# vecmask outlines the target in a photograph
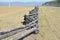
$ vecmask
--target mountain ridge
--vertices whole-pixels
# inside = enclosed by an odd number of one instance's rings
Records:
[[[28,6],[31,5],[29,6],[34,5],[38,5],[38,6],[42,5],[42,2],[10,2],[11,6],[15,6],[26,5]],[[8,6],[9,4],[9,2],[0,2],[0,6]]]

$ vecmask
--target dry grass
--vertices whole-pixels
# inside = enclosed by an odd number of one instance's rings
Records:
[[[22,24],[21,23],[23,20],[23,16],[29,12],[27,11],[30,11],[33,7],[26,6],[28,7],[24,6],[26,7],[20,6],[13,6],[9,8],[8,6],[0,6],[0,30],[4,30],[12,28],[15,28],[17,26],[21,26]]]
[[[37,13],[39,13],[38,17],[39,21],[39,27],[40,33],[36,35],[33,35],[35,34],[28,36],[30,37],[25,38],[25,40],[35,40],[33,39],[42,40],[60,40],[60,31],[59,33],[60,29],[60,8],[51,7],[43,6],[44,7],[39,7],[39,12]],[[1,13],[3,14],[0,14],[0,22],[1,20],[0,25],[0,29],[2,30],[16,27],[17,26],[23,25],[21,23],[22,20],[23,22],[23,17],[27,12],[28,14],[28,10],[29,11],[34,7],[24,7],[20,6],[22,7],[18,6],[20,7],[10,7],[12,8],[4,7],[0,7],[1,11],[0,12]],[[11,37],[5,40],[9,40],[14,37]],[[12,26],[9,26],[10,25]]]
[[[39,15],[39,22],[40,26],[39,24],[40,30],[40,39],[38,40],[60,40],[60,31],[59,33],[60,29],[60,8],[53,7],[49,7],[45,6],[43,7],[38,7],[40,8]]]
[[[6,6],[0,6],[0,10],[1,8],[0,13],[0,30],[9,30],[9,29],[18,27],[22,26],[22,23],[21,22],[25,20],[23,20],[24,16],[23,18],[24,15],[30,13],[28,12],[34,8],[35,7],[29,6],[11,6],[10,8]],[[10,40],[16,36],[16,35],[21,34],[20,32],[17,34],[4,39],[2,40]],[[26,39],[24,40],[30,40],[28,39],[32,40],[34,38],[32,36],[34,35],[32,35],[30,36]]]

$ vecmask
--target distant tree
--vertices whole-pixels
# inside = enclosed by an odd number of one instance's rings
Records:
[[[55,0],[56,2],[60,2],[60,0]]]

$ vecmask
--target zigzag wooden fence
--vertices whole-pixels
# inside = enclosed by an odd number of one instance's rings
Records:
[[[26,30],[28,31],[20,35],[18,35],[14,38],[10,40],[22,40],[26,37],[31,34],[37,34],[39,32],[38,27],[38,9],[39,11],[38,7],[35,7],[34,9],[29,12],[29,14],[24,16],[24,20],[23,25],[22,27],[12,29],[8,31],[8,30],[4,32],[0,32],[0,40],[4,39],[5,38],[9,37],[16,34],[17,33],[21,32],[25,30]]]

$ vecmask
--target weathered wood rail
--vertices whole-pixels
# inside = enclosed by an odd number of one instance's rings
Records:
[[[11,40],[24,40],[22,39],[29,35],[36,30],[38,29],[35,27],[33,28],[32,28],[26,32],[22,34],[17,36],[13,39]]]
[[[24,19],[23,26],[19,27],[20,28],[15,28],[8,31],[8,30],[4,32],[0,32],[0,40],[1,40],[5,38],[9,37],[13,35],[23,31],[26,30],[27,30],[27,32],[22,34],[18,36],[18,35],[14,38],[11,40],[23,40],[23,38],[24,38],[31,33],[38,33],[38,10],[39,10],[37,6],[34,8],[34,9],[29,12],[29,14],[24,16]]]

